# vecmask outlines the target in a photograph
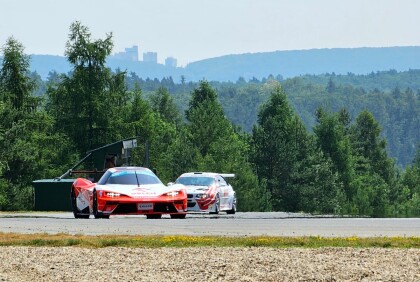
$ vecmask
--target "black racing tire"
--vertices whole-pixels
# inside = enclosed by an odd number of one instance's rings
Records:
[[[101,212],[98,212],[97,201],[97,192],[95,189],[93,192],[93,205],[92,203],[93,209],[93,214],[96,220],[97,219],[103,218],[105,219],[109,219],[110,216],[109,215],[105,215]]]
[[[89,211],[89,207],[88,207],[81,211],[77,208],[75,192],[74,191],[74,187],[72,187],[71,190],[71,201],[73,214],[76,219],[89,219],[90,216]]]
[[[215,210],[210,212],[210,214],[219,214],[220,210],[220,199],[219,194],[216,194],[216,201],[214,205],[215,205]]]
[[[161,219],[162,215],[160,214],[147,214],[146,217],[148,219]]]
[[[232,207],[232,209],[226,211],[227,214],[234,214],[236,213],[237,205],[237,200],[235,195],[234,197]]]
[[[171,219],[184,219],[186,218],[186,214],[170,214]]]

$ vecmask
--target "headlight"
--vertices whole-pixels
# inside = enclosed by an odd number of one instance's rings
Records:
[[[180,194],[180,192],[178,191],[174,191],[166,193],[167,196],[170,197],[174,197]]]
[[[105,193],[107,197],[118,197],[122,194],[111,192],[107,192]]]
[[[210,198],[210,195],[208,194],[202,194],[201,197],[201,199],[205,199]]]

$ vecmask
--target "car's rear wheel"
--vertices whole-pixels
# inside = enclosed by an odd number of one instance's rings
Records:
[[[220,199],[219,194],[216,194],[216,197],[214,207],[215,205],[214,211],[211,211],[210,214],[219,214],[220,208]]]
[[[170,215],[171,219],[184,219],[186,218],[186,214],[172,214]]]
[[[75,218],[80,219],[88,219],[90,215],[89,212],[89,207],[87,207],[81,211],[77,208],[76,197],[74,189],[74,187],[72,187],[71,192],[71,196],[72,210]]]
[[[236,197],[235,195],[233,201],[232,205],[232,209],[228,210],[227,209],[227,214],[234,214],[236,213],[237,203]]]
[[[110,216],[109,215],[105,215],[101,212],[98,212],[97,194],[97,192],[95,189],[93,192],[93,214],[96,219],[105,218],[105,219],[109,219]]]
[[[161,219],[162,215],[160,214],[147,214],[146,217],[148,219]]]

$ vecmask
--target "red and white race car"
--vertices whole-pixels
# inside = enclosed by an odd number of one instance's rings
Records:
[[[84,178],[79,178],[74,181],[71,190],[71,199],[73,211],[75,218],[89,218],[92,213],[95,218],[109,218],[110,215],[146,215],[147,219],[154,218],[161,218],[163,214],[170,214],[171,218],[185,218],[187,210],[187,193],[184,185],[173,185],[169,187],[165,186],[159,179],[150,169],[141,167],[115,167],[107,170],[96,184]]]
[[[236,194],[231,185],[227,182],[226,178],[233,177],[236,175],[232,174],[226,174],[207,172],[192,172],[181,174],[175,182],[175,184],[181,184],[186,186],[188,197],[188,212],[208,212],[213,214],[217,214],[221,211],[225,211],[229,214],[235,214],[237,205]]]

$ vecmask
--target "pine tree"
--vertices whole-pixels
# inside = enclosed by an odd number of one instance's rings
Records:
[[[365,110],[360,113],[356,119],[356,123],[350,127],[352,148],[355,160],[355,172],[356,176],[354,182],[356,193],[356,197],[352,200],[357,214],[369,215],[377,217],[382,217],[388,214],[387,208],[392,201],[394,201],[391,189],[396,189],[394,162],[388,156],[386,150],[386,141],[380,137],[381,128],[371,113]]]
[[[48,90],[49,102],[49,111],[57,120],[56,128],[70,137],[81,155],[87,151],[115,141],[116,137],[121,136],[121,132],[116,132],[117,127],[112,122],[121,118],[122,110],[127,102],[128,96],[124,84],[125,73],[119,72],[113,75],[105,65],[106,56],[110,55],[113,45],[112,34],[108,34],[104,40],[92,40],[89,29],[78,22],[74,22],[70,28],[70,33],[65,52],[68,60],[73,65],[73,72],[69,75],[62,75],[59,82],[50,86]]]
[[[156,112],[166,121],[170,123],[181,124],[181,119],[179,111],[167,89],[163,87],[161,87],[152,94],[150,98],[152,110]]]
[[[248,158],[250,148],[244,137],[238,134],[231,123],[225,116],[222,108],[218,100],[216,91],[212,89],[208,82],[202,81],[199,85],[193,92],[186,115],[188,121],[187,128],[189,132],[190,142],[194,148],[193,151],[197,152],[195,162],[199,171],[210,171],[224,173],[233,173],[237,176],[231,181],[237,194],[238,205],[238,209],[243,211],[269,209],[268,198],[265,190],[259,189],[258,181],[251,168]]]
[[[307,146],[306,142],[308,137],[305,128],[300,120],[289,105],[287,99],[286,95],[279,84],[271,94],[269,101],[263,105],[258,115],[258,125],[253,128],[253,146],[254,148],[252,160],[256,167],[258,176],[261,182],[265,182],[268,190],[272,196],[273,206],[273,210],[296,210],[299,205],[299,196],[298,186],[293,184],[297,182],[293,177],[298,161],[304,158],[305,153]]]
[[[322,151],[326,157],[331,159],[335,171],[339,176],[339,180],[343,186],[347,199],[351,200],[353,196],[354,192],[352,185],[354,174],[354,167],[351,148],[350,139],[348,134],[349,118],[347,111],[343,109],[338,113],[329,113],[320,107],[317,111],[317,116],[318,124],[314,127],[314,131],[317,141],[317,145]]]
[[[23,53],[25,48],[15,39],[11,38],[5,44],[3,64],[0,70],[0,93],[2,98],[0,102],[0,112],[2,117],[0,124],[0,210],[30,209],[33,205],[32,190],[31,184],[33,180],[49,177],[54,177],[62,173],[72,159],[71,146],[65,136],[57,133],[53,130],[54,119],[45,112],[39,109],[40,99],[31,95],[34,89],[32,80],[29,73],[29,57]]]
[[[358,156],[359,160],[366,163],[371,169],[373,173],[377,173],[388,184],[392,184],[395,176],[394,171],[393,162],[388,156],[386,149],[386,141],[380,136],[381,130],[379,123],[374,118],[370,111],[364,110],[357,116],[355,124],[351,128],[351,140],[354,153]]]
[[[35,84],[29,75],[30,57],[24,54],[24,48],[22,44],[12,37],[10,37],[2,49],[3,53],[2,67],[0,71],[0,98],[7,106],[7,108],[13,110],[8,114],[14,116],[12,120],[16,121],[20,118],[22,118],[24,114],[33,111],[39,105],[40,100],[31,96],[32,92],[35,88]],[[11,124],[11,120],[6,120],[9,124]]]

